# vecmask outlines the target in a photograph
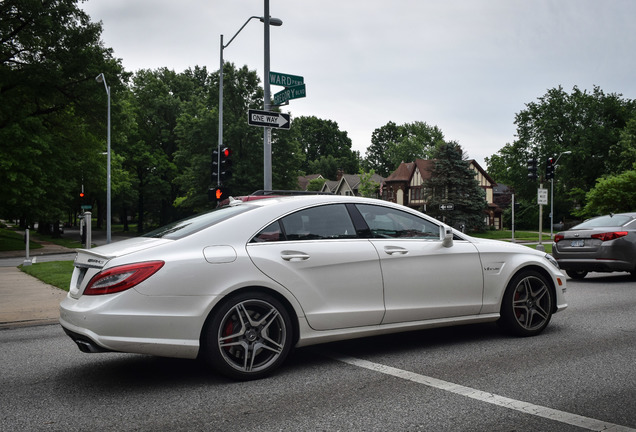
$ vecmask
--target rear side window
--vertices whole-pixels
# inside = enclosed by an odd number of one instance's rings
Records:
[[[145,234],[141,237],[147,237],[169,239],[175,240],[185,237],[216,224],[224,220],[229,219],[250,210],[254,206],[244,205],[236,206],[224,206],[203,214],[194,216],[169,224],[158,229]]]
[[[253,238],[251,242],[261,242],[307,240],[338,239],[357,238],[355,229],[345,205],[338,204],[315,207],[299,211],[286,216],[271,224],[260,232]]]

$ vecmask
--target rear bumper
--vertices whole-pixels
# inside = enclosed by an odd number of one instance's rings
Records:
[[[557,258],[557,262],[562,270],[569,271],[567,270],[576,271],[599,272],[632,271],[636,270],[634,263],[618,260],[610,260],[606,259],[602,260],[596,259],[561,259]]]
[[[201,331],[207,315],[209,306],[214,298],[199,296],[144,296],[131,289],[121,293],[99,296],[83,296],[76,300],[69,296],[60,303],[60,324],[82,352],[91,353],[112,351],[144,354],[180,358],[197,358]]]

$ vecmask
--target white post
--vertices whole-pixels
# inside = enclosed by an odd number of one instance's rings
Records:
[[[90,250],[92,241],[91,232],[91,223],[92,213],[90,212],[86,212],[85,211],[84,216],[86,235],[86,241],[85,248]]]
[[[544,252],[545,248],[542,243],[542,230],[543,226],[542,222],[543,212],[543,204],[539,204],[539,243],[536,248],[536,249]],[[540,183],[539,189],[543,189],[543,185],[544,184]]]
[[[512,243],[516,242],[515,241],[515,195],[513,192],[512,197]]]
[[[24,266],[28,266],[32,264],[32,260],[31,260],[29,255],[30,253],[30,236],[28,227],[25,231],[26,252],[26,257],[23,264]]]

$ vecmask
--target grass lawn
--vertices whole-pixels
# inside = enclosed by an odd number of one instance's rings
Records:
[[[25,250],[25,243],[24,236],[13,231],[5,228],[0,228],[0,251],[6,251]],[[31,236],[29,243],[30,250],[38,249],[43,247],[38,243],[34,242]]]
[[[57,287],[68,292],[73,269],[73,261],[54,261],[52,262],[35,263],[29,266],[20,266],[20,269],[24,272],[41,280],[46,283]]]

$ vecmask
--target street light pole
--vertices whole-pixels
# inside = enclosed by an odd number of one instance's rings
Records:
[[[269,94],[270,90],[269,85],[269,25],[280,26],[284,23],[279,18],[269,18],[269,8],[267,2],[266,9],[267,12],[264,17],[252,16],[248,19],[234,35],[227,44],[223,45],[223,35],[220,35],[220,60],[219,83],[219,115],[218,138],[217,183],[220,182],[220,156],[223,144],[223,69],[224,63],[223,52],[232,42],[248,23],[253,19],[258,19],[265,24],[266,44],[265,54],[266,58],[265,62],[266,68],[264,82],[265,100],[269,101]],[[270,180],[271,178],[271,151],[270,153]],[[267,167],[267,162],[264,163]]]
[[[269,111],[271,98],[270,93],[270,85],[269,81],[270,67],[270,32],[269,26],[270,22],[269,7],[269,0],[264,0],[264,74],[264,111]],[[264,150],[264,190],[268,191],[272,189],[272,162],[271,139],[271,127],[264,127],[264,133],[263,144]]]
[[[551,232],[550,238],[552,239],[554,238],[553,229],[554,225],[553,221],[554,217],[554,174],[551,179],[551,197],[550,201],[551,207],[550,215],[551,227],[550,234]],[[569,151],[564,152],[560,153],[553,165],[554,169],[554,173],[556,173],[556,170],[558,162],[561,156],[565,154],[570,154],[573,152]]]
[[[110,86],[107,85],[105,77],[103,73],[100,73],[96,78],[96,82],[103,82],[107,95],[107,195],[106,199],[107,203],[106,228],[106,240],[107,244],[111,243],[111,170],[111,115]]]

